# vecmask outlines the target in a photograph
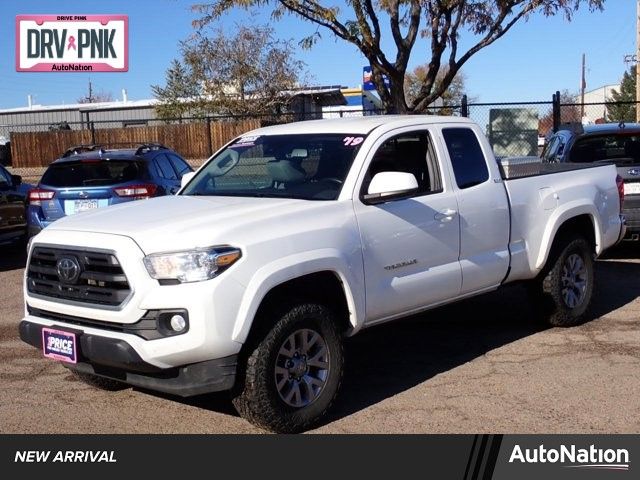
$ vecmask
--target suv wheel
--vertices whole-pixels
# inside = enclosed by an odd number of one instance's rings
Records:
[[[562,327],[574,326],[584,320],[591,303],[594,285],[594,267],[592,249],[589,243],[583,238],[575,238],[561,242],[550,258],[550,264],[538,287],[539,294],[537,300],[542,308],[544,316],[548,323],[553,326]]]
[[[342,378],[343,362],[343,348],[341,336],[334,316],[331,311],[322,305],[302,303],[289,307],[277,318],[274,326],[248,350],[244,375],[233,393],[233,403],[240,414],[249,421],[267,430],[282,433],[293,433],[305,430],[316,424],[330,407],[337,393]]]

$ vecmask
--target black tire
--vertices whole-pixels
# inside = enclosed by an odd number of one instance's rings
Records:
[[[266,430],[278,433],[297,433],[311,428],[323,417],[332,404],[338,391],[342,378],[344,358],[342,339],[334,314],[325,306],[311,303],[298,303],[282,309],[277,313],[266,314],[267,318],[259,318],[259,325],[273,325],[268,331],[247,343],[237,384],[232,393],[232,402],[241,416],[250,422]],[[308,381],[310,376],[324,374],[325,370],[311,366],[311,353],[308,366],[305,357],[303,368],[307,368],[307,375],[296,370],[293,377],[290,368],[288,380],[282,373],[282,362],[287,356],[281,354],[286,345],[291,346],[290,352],[294,352],[295,344],[288,343],[293,336],[305,334],[306,341],[315,339],[308,352],[323,345],[328,353],[328,358],[323,355],[322,365],[328,365],[322,386],[318,388],[318,393],[312,393],[313,388]],[[290,401],[295,402],[296,398],[301,399],[304,392],[307,398],[317,394],[308,404],[296,407],[288,404],[284,394],[287,388],[293,389],[298,382],[298,392]],[[320,336],[319,341],[309,332],[314,332]],[[318,353],[314,353],[314,358],[320,358]]]
[[[588,313],[593,294],[594,284],[594,264],[593,249],[590,243],[581,237],[565,239],[559,239],[551,252],[547,266],[540,277],[532,286],[533,299],[536,303],[536,308],[547,324],[556,327],[571,327],[583,322]],[[581,273],[573,275],[572,270]]]
[[[119,391],[128,388],[128,385],[122,382],[106,378],[96,375],[74,370],[70,370],[76,379],[94,388],[106,391]]]

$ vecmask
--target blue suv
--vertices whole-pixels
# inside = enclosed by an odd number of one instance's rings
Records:
[[[108,149],[98,145],[81,145],[68,149],[61,158],[49,165],[36,188],[29,191],[27,213],[29,229],[29,236],[34,236],[52,222],[65,216],[120,203],[176,193],[180,187],[181,179],[184,174],[193,171],[187,162],[174,151],[158,143],[147,143],[133,148]]]

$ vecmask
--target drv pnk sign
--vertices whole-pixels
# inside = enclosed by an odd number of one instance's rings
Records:
[[[128,72],[128,15],[17,15],[16,20],[16,70],[24,72]]]

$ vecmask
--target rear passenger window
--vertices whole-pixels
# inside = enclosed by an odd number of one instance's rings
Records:
[[[180,178],[186,173],[192,171],[191,167],[181,158],[175,155],[167,154],[175,170]]]
[[[449,153],[457,185],[462,189],[471,187],[486,182],[489,178],[489,174],[485,158],[475,133],[471,129],[465,128],[444,128],[443,135]]]
[[[173,180],[177,180],[177,176],[169,160],[166,155],[163,154],[156,156],[155,160],[157,166],[160,171],[160,174],[163,178]]]

